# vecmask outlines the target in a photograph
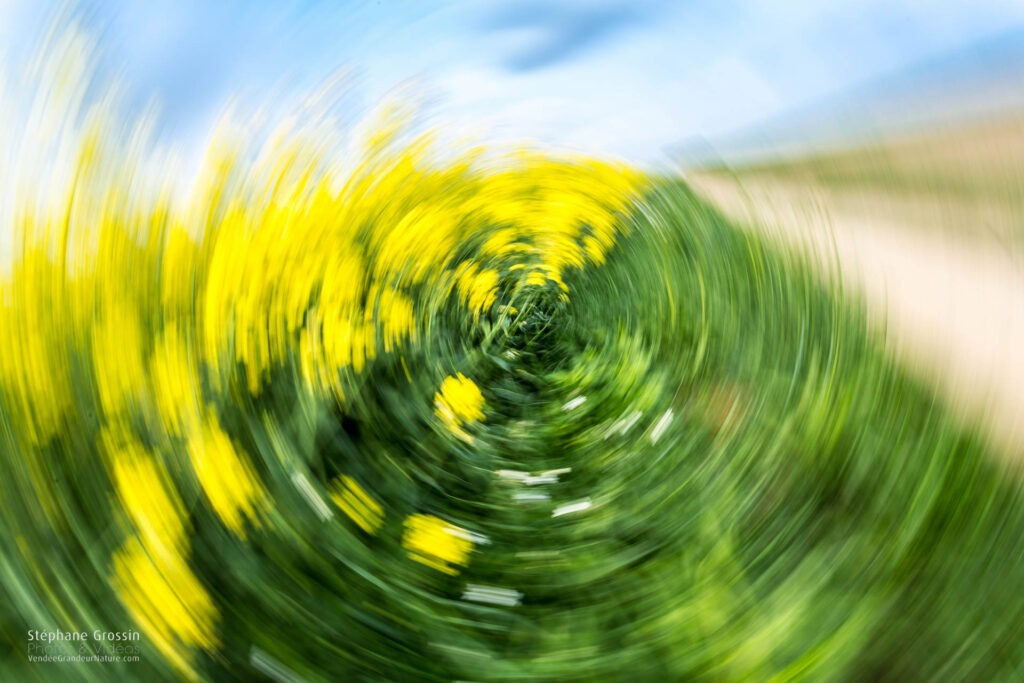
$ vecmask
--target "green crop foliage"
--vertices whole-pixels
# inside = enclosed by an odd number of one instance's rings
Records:
[[[978,433],[963,430],[932,395],[888,360],[857,299],[815,277],[809,264],[732,225],[676,179],[650,177],[623,165],[537,152],[445,154],[389,123],[345,172],[320,146],[316,131],[286,130],[265,142],[218,138],[193,193],[183,200],[141,163],[149,148],[101,114],[65,120],[71,172],[35,197],[15,195],[14,258],[0,285],[0,680],[617,681],[1019,680],[1024,677],[1024,514],[1018,481],[1001,468]],[[112,640],[95,633],[121,633],[138,661],[39,662],[36,656],[109,654]],[[84,640],[47,642],[55,634],[85,633]]]

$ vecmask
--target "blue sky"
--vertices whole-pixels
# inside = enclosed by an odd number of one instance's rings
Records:
[[[501,140],[522,139],[641,160],[657,159],[667,146],[693,137],[716,138],[933,56],[954,50],[1024,23],[1024,3],[1019,0],[944,1],[906,0],[617,0],[440,2],[403,0],[359,2],[110,0],[78,3],[79,14],[98,38],[103,73],[121,78],[136,105],[153,100],[160,103],[162,132],[172,138],[197,139],[216,119],[228,101],[235,100],[241,109],[269,100],[287,104],[343,68],[349,69],[351,109],[356,114],[402,83],[428,100],[431,122]],[[34,0],[0,0],[0,46],[23,59],[57,6]]]

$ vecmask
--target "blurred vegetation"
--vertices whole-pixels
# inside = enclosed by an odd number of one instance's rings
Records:
[[[34,381],[29,366],[7,364],[0,417],[5,477],[3,504],[4,678],[11,680],[168,680],[184,676],[207,679],[404,680],[1015,680],[1023,674],[1024,514],[1017,485],[997,469],[978,435],[957,431],[932,396],[893,367],[867,332],[859,304],[817,283],[805,265],[735,228],[676,181],[657,181],[644,197],[618,214],[618,236],[603,265],[564,269],[564,282],[545,279],[525,288],[507,260],[489,303],[475,313],[469,297],[412,294],[417,329],[390,353],[379,339],[360,372],[339,374],[341,393],[311,391],[292,351],[264,365],[255,391],[247,361],[200,373],[196,390],[217,417],[221,444],[245,464],[187,454],[191,447],[141,415],[129,417],[130,443],[107,451],[111,417],[97,405],[115,380],[96,371],[97,343],[69,336],[40,376],[64,377],[68,401],[46,434],[29,433],[12,382]],[[129,664],[29,664],[25,659],[25,630],[125,629],[143,630],[143,661]],[[179,537],[187,569],[124,555],[134,536],[150,554]],[[182,512],[177,530],[147,531],[160,499]],[[204,461],[230,468],[218,481],[232,490],[224,503],[200,474]],[[153,597],[161,579],[176,605],[149,608],[125,596],[136,590]],[[458,372],[479,388],[485,419],[479,419],[474,391],[452,378]],[[124,390],[147,385],[143,376],[126,375]],[[590,505],[562,515],[558,507],[580,500]],[[139,563],[121,577],[116,567],[125,561]],[[51,348],[56,336],[29,342]],[[328,516],[314,501],[332,500]]]
[[[10,257],[0,283],[0,681],[306,680],[310,681],[1019,680],[1024,677],[1024,514],[1018,481],[1001,469],[978,434],[961,430],[930,393],[895,367],[869,332],[860,302],[813,276],[808,265],[731,224],[676,179],[652,178],[623,165],[523,151],[442,150],[388,119],[352,157],[334,157],[333,119],[299,116],[266,135],[220,129],[191,191],[177,192],[174,166],[153,155],[147,125],[121,126],[110,100],[91,105],[80,37],[72,35],[32,108],[11,163]],[[94,632],[138,632],[139,662],[30,662],[29,632]],[[53,648],[68,655],[104,649],[92,640]]]

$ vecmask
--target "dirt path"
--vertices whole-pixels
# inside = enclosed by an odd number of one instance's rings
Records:
[[[886,211],[884,200],[875,209],[856,211],[836,201],[833,196],[812,186],[773,179],[738,180],[724,175],[696,175],[688,178],[694,188],[736,221],[808,250],[825,269],[840,274],[843,283],[863,291],[873,324],[885,332],[888,347],[911,371],[930,382],[966,420],[977,421],[1013,462],[1024,464],[1024,270],[1020,254],[995,241],[941,231],[928,232],[927,226],[910,224],[905,215]]]

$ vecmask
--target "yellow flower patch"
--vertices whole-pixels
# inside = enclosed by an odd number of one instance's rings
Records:
[[[111,583],[125,607],[156,648],[189,680],[197,680],[189,647],[215,648],[218,641],[215,631],[217,612],[212,600],[188,564],[188,541],[184,507],[163,467],[138,443],[131,439],[126,430],[107,430],[102,436],[101,442],[112,462],[114,481],[121,506],[131,521],[130,536],[113,557]]]
[[[383,523],[384,513],[382,506],[352,478],[346,475],[335,481],[330,488],[330,495],[333,502],[351,519],[361,528],[368,533],[373,534],[377,532]]]
[[[214,417],[208,417],[202,426],[194,431],[189,437],[188,449],[193,468],[210,505],[224,524],[239,537],[245,538],[244,520],[248,519],[255,524],[259,523],[257,512],[266,502],[266,493],[246,457],[240,453]]]
[[[435,413],[452,432],[461,436],[466,436],[462,426],[484,420],[485,416],[483,410],[485,400],[478,386],[473,381],[459,372],[456,376],[449,376],[442,383],[440,390],[434,397]]]
[[[432,515],[414,514],[406,518],[403,544],[412,559],[447,574],[456,575],[459,571],[456,566],[466,566],[474,544],[468,531]]]

